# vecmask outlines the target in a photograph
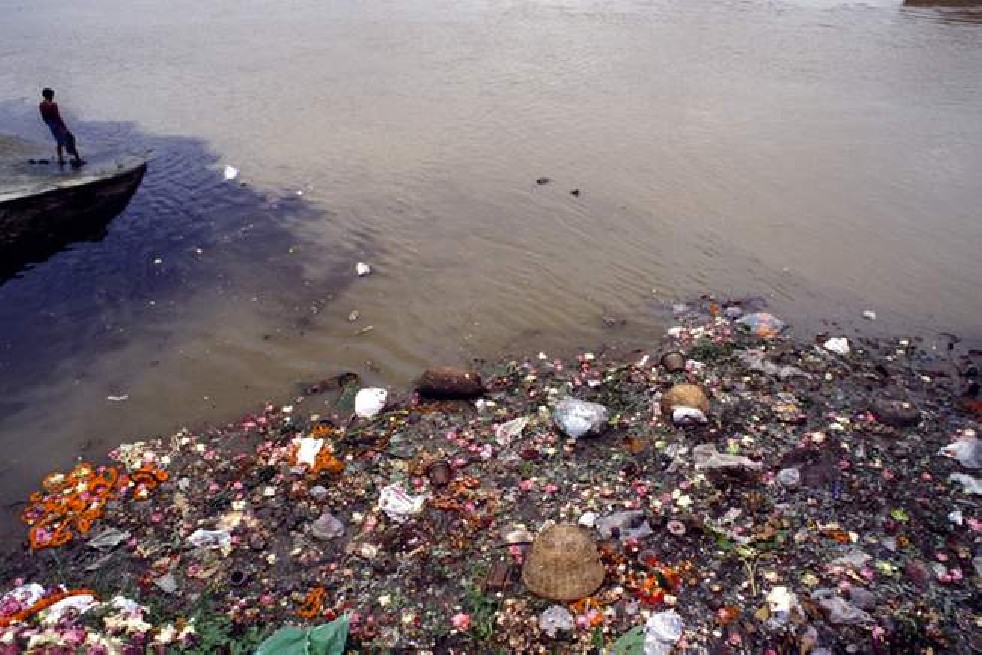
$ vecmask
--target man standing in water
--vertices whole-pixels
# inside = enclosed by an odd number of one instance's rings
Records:
[[[72,158],[72,165],[77,167],[86,163],[80,156],[76,147],[74,135],[70,131],[60,115],[57,103],[53,102],[54,92],[51,88],[45,88],[42,92],[43,99],[39,106],[41,117],[50,130],[57,143],[58,164],[64,165],[65,161],[63,153],[64,148]]]

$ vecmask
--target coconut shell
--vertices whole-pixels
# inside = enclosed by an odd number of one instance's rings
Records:
[[[538,596],[557,601],[575,601],[592,594],[603,584],[605,572],[594,541],[581,526],[570,524],[560,524],[547,527],[535,539],[522,569],[522,580],[531,592]]]
[[[661,408],[664,414],[668,414],[676,407],[682,406],[695,408],[701,410],[704,414],[708,414],[709,410],[709,401],[704,391],[700,386],[689,384],[677,384],[663,395],[661,401]]]

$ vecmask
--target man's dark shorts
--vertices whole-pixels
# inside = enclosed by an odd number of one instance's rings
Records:
[[[52,121],[47,124],[58,145],[66,148],[70,150],[74,148],[74,137],[70,131],[62,124]]]

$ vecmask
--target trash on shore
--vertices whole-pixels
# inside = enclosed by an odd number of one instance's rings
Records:
[[[932,373],[956,355],[959,371],[973,371],[970,355],[933,352],[910,341],[850,335],[848,357],[795,339],[785,323],[753,304],[706,300],[681,304],[667,337],[639,353],[601,350],[564,361],[534,356],[482,364],[465,395],[433,383],[439,397],[361,387],[354,374],[309,386],[287,406],[267,405],[227,426],[138,440],[115,448],[106,459],[47,475],[22,508],[24,549],[4,554],[0,579],[0,644],[15,652],[179,652],[401,652],[727,653],[918,652],[969,654],[980,647],[974,601],[982,573],[978,422],[981,416],[962,397],[964,382]]]
[[[358,262],[355,267],[356,273],[359,277],[369,276],[372,272],[372,269],[368,263],[362,262]]]

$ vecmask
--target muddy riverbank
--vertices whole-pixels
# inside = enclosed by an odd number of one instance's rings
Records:
[[[204,653],[254,647],[280,625],[346,621],[347,648],[411,652],[612,652],[648,640],[643,652],[780,653],[968,653],[978,649],[980,558],[979,466],[978,357],[958,345],[828,333],[813,341],[797,339],[757,305],[704,300],[676,307],[675,324],[664,339],[636,351],[596,350],[563,361],[543,352],[519,359],[479,363],[485,390],[478,399],[436,401],[394,391],[375,415],[356,375],[326,380],[281,406],[269,405],[233,424],[123,445],[66,478],[54,476],[20,510],[33,528],[33,546],[4,557],[0,610],[4,639],[21,644],[49,640],[197,648]],[[601,580],[563,596],[529,568],[543,566],[549,580],[571,575]],[[552,523],[563,525],[582,547],[557,555],[543,537]],[[43,598],[61,589],[84,614],[52,616]]]

